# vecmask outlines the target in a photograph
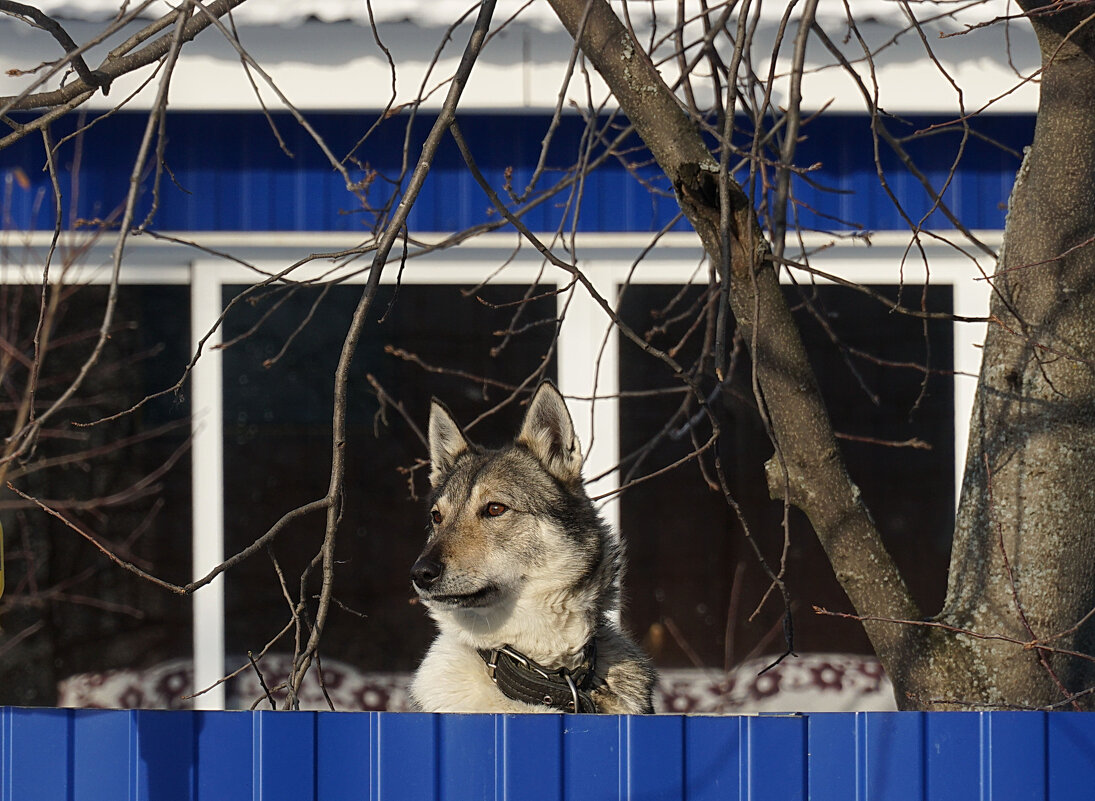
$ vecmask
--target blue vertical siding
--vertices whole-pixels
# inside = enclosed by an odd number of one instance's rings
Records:
[[[238,112],[181,112],[168,116],[165,159],[172,176],[164,176],[152,227],[161,230],[204,231],[367,231],[376,221],[375,210],[396,196],[408,124],[410,169],[434,120],[428,115],[387,120],[354,152],[353,147],[376,119],[368,114],[318,113],[307,117],[338,159],[342,159],[354,182],[376,173],[365,193],[366,210],[308,133],[286,114],[272,115],[291,155],[282,150],[264,115]],[[797,204],[790,214],[804,227],[826,230],[905,228],[902,217],[879,185],[870,122],[864,116],[828,114],[808,123],[795,159],[802,168],[819,167],[793,179]],[[963,152],[944,198],[968,228],[1002,228],[1006,200],[1018,165],[1017,152],[1032,139],[1033,116],[1005,115],[980,117],[971,124],[1004,147],[970,138],[962,150],[960,132],[950,131],[905,144],[936,190],[941,192],[958,153]],[[680,211],[667,181],[636,139],[585,178],[577,221],[569,189],[531,210],[525,220],[533,230],[656,231],[669,224]],[[67,224],[106,217],[123,204],[134,154],[146,122],[145,115],[124,112],[102,120],[60,148],[57,160],[62,172]],[[500,190],[510,169],[513,192],[522,193],[532,177],[551,118],[541,115],[465,114],[459,121],[486,179]],[[498,218],[468,171],[450,137],[445,139],[409,219],[411,231],[453,231]],[[52,229],[53,213],[40,138],[30,137],[0,152],[0,187],[11,186],[10,193],[0,193],[1,218],[20,229]],[[953,227],[939,211],[928,215],[933,203],[921,185],[883,143],[878,160],[907,217],[936,228]],[[572,114],[564,117],[553,139],[537,189],[545,189],[563,177],[582,152],[585,121]],[[887,121],[894,135],[904,136],[944,121],[939,117]],[[79,118],[73,114],[53,124],[55,141],[73,131]],[[81,165],[77,192],[69,191],[77,154]],[[150,184],[138,220],[151,209]],[[683,219],[673,228],[687,230]]]
[[[754,717],[421,715],[381,713],[169,712],[5,708],[0,711],[0,794],[2,801],[214,801],[387,801],[488,799],[492,801],[676,801],[906,801],[1031,801],[1077,801],[1095,794],[1095,716],[1081,713],[844,713]]]

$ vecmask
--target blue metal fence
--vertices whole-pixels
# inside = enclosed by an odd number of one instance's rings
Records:
[[[1002,801],[1038,799],[1081,801],[1095,797],[1095,715],[1076,713],[842,713],[760,717],[431,715],[379,713],[117,711],[7,708],[0,710],[0,798],[4,801],[164,801],[228,799],[232,801],[387,801],[480,799],[534,801],[674,800],[809,801]]]

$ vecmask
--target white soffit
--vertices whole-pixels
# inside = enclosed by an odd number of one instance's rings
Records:
[[[373,110],[413,102],[426,86],[426,108],[439,107],[478,7],[474,0],[370,0],[378,36],[396,64],[395,91],[386,54],[368,29],[369,13],[365,0],[248,0],[233,13],[242,43],[293,105],[304,110]],[[975,3],[950,0],[849,0],[859,33],[873,53],[871,66],[847,21],[843,1],[820,0],[817,21],[855,67],[869,93],[877,82],[879,106],[894,113],[979,111],[1028,112],[1036,108],[1037,83],[1027,79],[1038,67],[1038,50],[1028,23],[1006,18],[1019,12],[1009,0]],[[465,110],[541,111],[555,108],[573,44],[544,0],[499,0],[493,19],[496,32],[484,50],[463,97]],[[260,109],[253,87],[235,49],[217,31],[207,31],[187,48],[173,79],[171,103],[175,109]],[[860,87],[815,38],[808,49],[803,91],[806,108],[862,113],[867,106]],[[58,56],[58,47],[48,35],[17,20],[0,16],[0,95],[17,94],[36,77],[7,74],[10,69],[27,70]],[[77,43],[93,39],[118,12],[120,0],[41,0],[35,5],[60,19]],[[664,38],[676,20],[677,0],[629,2],[627,12],[642,41]],[[754,68],[765,76],[786,2],[762,2],[753,51]],[[798,17],[793,13],[775,64],[774,102],[783,103]],[[568,87],[566,98],[582,108],[605,97],[603,86],[579,68]],[[95,97],[93,107],[106,108],[138,87],[138,75],[118,81],[109,98]],[[665,46],[657,51],[663,76],[673,82],[677,69]],[[266,106],[277,109],[281,102],[260,76],[253,75]],[[91,51],[88,62],[96,65],[120,36]],[[147,89],[130,103],[146,108],[154,93]],[[924,38],[910,28],[908,12],[924,24]],[[462,17],[465,21],[446,43],[446,29]],[[703,103],[704,82],[694,82]],[[697,0],[686,0],[685,8],[699,8]],[[619,13],[623,3],[611,3]]]

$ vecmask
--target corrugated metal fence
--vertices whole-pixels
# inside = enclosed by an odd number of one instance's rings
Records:
[[[201,799],[313,801],[431,799],[706,800],[916,801],[1042,799],[1077,801],[1095,798],[1095,715],[1076,713],[874,713],[744,717],[423,715],[386,713],[112,711],[8,708],[0,710],[0,797],[5,801],[167,801]]]

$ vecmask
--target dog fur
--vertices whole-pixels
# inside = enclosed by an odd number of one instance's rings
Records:
[[[623,569],[623,549],[619,538],[601,519],[585,491],[581,477],[582,455],[564,399],[549,381],[535,391],[515,443],[494,451],[470,444],[449,412],[435,399],[428,424],[432,492],[427,544],[412,571],[412,584],[440,630],[417,672],[410,691],[417,708],[429,712],[544,712],[553,709],[510,699],[494,684],[478,651],[510,646],[546,668],[576,668],[589,641],[596,640],[596,685],[591,694],[599,713],[651,713],[654,672],[648,658],[619,627],[620,587]]]

